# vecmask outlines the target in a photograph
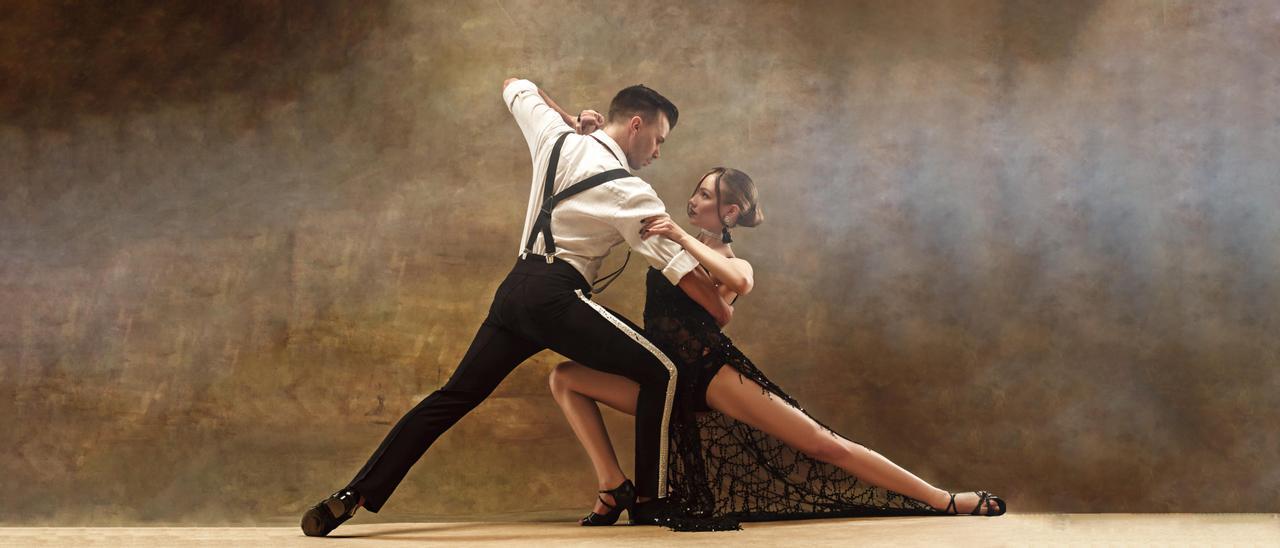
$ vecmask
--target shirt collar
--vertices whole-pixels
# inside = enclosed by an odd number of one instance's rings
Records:
[[[590,135],[597,138],[607,146],[616,156],[622,162],[623,166],[629,173],[634,174],[634,170],[631,169],[629,161],[626,155],[615,141],[602,129],[599,129]]]

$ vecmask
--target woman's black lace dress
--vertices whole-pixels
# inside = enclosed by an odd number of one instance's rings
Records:
[[[719,530],[739,528],[738,522],[833,517],[937,514],[931,507],[921,501],[867,484],[836,466],[810,458],[763,432],[706,407],[705,388],[722,365],[734,368],[745,378],[755,381],[769,394],[804,412],[798,402],[765,376],[718,327],[711,315],[652,267],[648,272],[644,318],[646,336],[674,362],[678,372],[675,408],[670,425],[671,450],[668,462],[668,505],[662,523],[677,530]]]

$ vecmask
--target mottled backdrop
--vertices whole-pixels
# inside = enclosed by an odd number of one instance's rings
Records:
[[[824,421],[945,488],[996,490],[1019,512],[1274,512],[1280,509],[1280,284],[1280,92],[1280,7],[1273,2],[1220,1],[644,2],[628,9],[605,2],[55,2],[17,0],[0,10],[0,516],[4,524],[283,523],[350,479],[397,417],[448,378],[515,253],[531,174],[527,149],[499,94],[505,77],[528,77],[570,109],[604,108],[615,90],[642,81],[674,99],[683,114],[659,161],[643,173],[677,213],[698,175],[717,164],[739,167],[759,181],[768,219],[760,228],[738,231],[737,251],[756,264],[757,289],[740,303],[731,334],[758,363]],[[589,507],[595,480],[545,386],[556,356],[545,352],[514,372],[491,399],[440,440],[375,520],[508,514],[571,516]],[[635,265],[601,300],[639,319],[643,276]],[[608,415],[624,454],[629,454],[629,419]]]

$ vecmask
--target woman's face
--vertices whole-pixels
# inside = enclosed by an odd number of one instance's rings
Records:
[[[723,204],[718,212],[716,205],[716,186],[719,181],[719,174],[713,173],[704,177],[687,203],[687,213],[692,224],[700,228],[714,232],[718,232],[722,228],[721,217],[732,214],[732,209],[736,207]]]

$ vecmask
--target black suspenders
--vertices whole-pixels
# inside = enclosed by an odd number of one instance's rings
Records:
[[[552,150],[544,180],[544,196],[540,211],[533,225],[524,250],[524,254],[531,253],[538,234],[542,234],[545,249],[544,253],[548,264],[553,262],[556,249],[551,229],[551,220],[552,212],[559,203],[577,194],[613,180],[630,176],[628,171],[620,168],[599,173],[572,185],[557,194],[553,194],[555,173],[563,143],[570,133],[566,132],[558,138]],[[610,284],[621,273],[621,269],[605,277],[611,279],[597,290],[593,287],[593,293],[598,293]],[[618,158],[604,143],[591,136],[598,142],[616,159]],[[624,263],[624,269],[630,253]],[[595,280],[594,284],[604,278]]]

